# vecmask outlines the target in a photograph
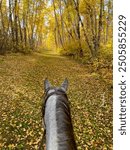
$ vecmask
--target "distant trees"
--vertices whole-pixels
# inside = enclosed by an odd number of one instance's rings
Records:
[[[44,33],[43,34],[44,22],[44,13],[45,5],[43,0],[36,1],[30,0],[10,0],[6,1],[4,0],[0,0],[0,53],[4,53],[5,51],[24,52],[26,53],[27,52],[31,50],[34,50],[38,45],[42,44]]]
[[[70,55],[74,55],[77,57],[83,57],[87,51],[90,53],[91,57],[97,57],[98,53],[100,53],[100,45],[106,45],[112,42],[112,0],[35,0],[37,1],[31,0],[10,0],[6,1],[4,0],[0,0],[0,54],[7,50],[17,52],[26,52],[31,50],[35,50],[40,46],[52,48],[60,49],[63,54]]]
[[[63,54],[72,55],[70,54],[78,55],[78,57],[83,57],[84,54],[86,50],[89,50],[91,56],[93,57],[97,57],[97,56],[100,51],[100,45],[103,44],[107,45],[106,44],[111,41],[112,42],[111,37],[112,39],[112,1],[110,0],[97,0],[99,1],[93,0],[51,0],[53,1],[49,1],[49,8],[53,7],[54,11],[54,26],[48,22],[48,27],[50,28],[54,28],[54,35],[55,43],[56,47],[61,47]],[[51,20],[53,20],[53,14],[51,8],[48,17]]]

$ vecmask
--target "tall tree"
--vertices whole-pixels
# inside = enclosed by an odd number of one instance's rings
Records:
[[[79,11],[79,0],[73,0],[75,9],[76,11],[76,31],[79,45],[79,56],[82,57],[83,57],[83,52],[81,44],[81,40],[80,29],[80,23],[81,19]]]

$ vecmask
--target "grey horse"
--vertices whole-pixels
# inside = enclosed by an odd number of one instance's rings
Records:
[[[45,124],[46,135],[45,133],[46,139],[46,150],[77,150],[73,132],[73,128],[71,118],[69,103],[66,92],[68,87],[68,81],[66,78],[60,87],[52,87],[50,83],[46,78],[44,82],[45,94],[45,98],[42,109],[43,118],[44,126]]]

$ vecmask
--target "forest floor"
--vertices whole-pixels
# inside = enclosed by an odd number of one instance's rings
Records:
[[[111,85],[112,81],[112,69],[108,68],[103,68],[99,70],[93,70],[94,66],[90,64],[83,65],[71,59],[54,54],[48,53],[44,54],[40,53],[35,53],[30,55],[14,54],[9,54],[5,56],[0,56],[0,149],[5,150],[21,149],[32,150],[36,150],[41,139],[43,133],[41,115],[41,106],[43,98],[44,89],[43,82],[46,77],[51,81],[52,85],[58,86],[63,82],[64,78],[68,77],[69,83],[68,95],[71,107],[72,119],[74,128],[74,132],[78,149],[79,150],[112,150],[112,89]]]

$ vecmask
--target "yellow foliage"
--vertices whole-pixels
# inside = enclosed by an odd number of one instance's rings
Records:
[[[69,41],[71,42],[67,42],[64,46],[65,51],[64,49],[63,51],[63,47],[60,51],[60,53],[63,55],[71,55],[69,56],[73,55],[76,55],[78,53],[79,47],[78,41]]]

